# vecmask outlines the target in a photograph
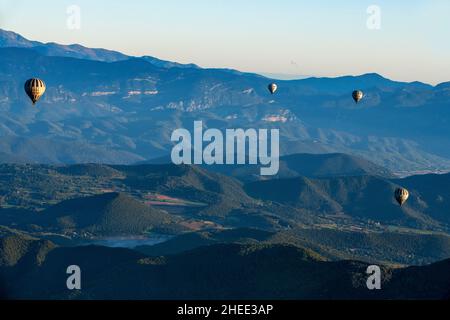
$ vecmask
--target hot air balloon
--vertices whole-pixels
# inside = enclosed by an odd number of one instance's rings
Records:
[[[409,192],[407,189],[401,188],[397,188],[395,192],[395,198],[397,202],[398,202],[400,206],[403,206],[406,201],[408,200],[409,196]]]
[[[33,103],[33,105],[35,105],[37,101],[41,98],[44,93],[46,89],[45,83],[41,80],[36,78],[33,78],[26,81],[24,87],[26,93]]]
[[[359,90],[355,90],[352,94],[353,100],[354,98],[355,103],[359,103],[363,98],[364,97],[364,93],[363,92]]]
[[[269,84],[268,88],[270,92],[272,95],[277,91],[278,87],[275,83],[270,83],[272,84]]]

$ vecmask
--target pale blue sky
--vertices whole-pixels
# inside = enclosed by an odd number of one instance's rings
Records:
[[[410,81],[418,80],[435,84],[450,80],[450,1],[446,0],[317,0],[313,1],[291,0],[75,0],[39,0],[39,7],[29,0],[0,0],[0,28],[15,31],[30,39],[46,42],[52,41],[65,44],[78,43],[91,47],[101,47],[120,51],[132,55],[151,55],[159,58],[185,63],[192,62],[204,67],[228,67],[244,71],[280,74],[331,76],[377,72],[393,79]],[[68,6],[74,4],[81,8],[81,30],[69,30],[66,26]],[[381,8],[381,30],[369,30],[366,25],[368,6],[374,4]]]

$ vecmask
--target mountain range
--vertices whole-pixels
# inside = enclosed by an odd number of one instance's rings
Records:
[[[37,41],[31,41],[14,32],[0,29],[0,47],[4,48],[7,47],[30,48],[46,56],[56,56],[90,60],[108,62],[116,62],[130,59],[131,57],[116,51],[96,48],[94,49],[77,44],[67,45],[63,45],[55,43],[44,43]],[[159,67],[169,68],[172,67],[190,67],[194,68],[198,66],[192,64],[183,65],[173,62],[161,60],[154,57],[144,56],[141,58]]]
[[[385,178],[395,178],[397,176],[389,170],[370,161],[360,157],[340,153],[324,154],[300,154],[293,154],[286,156],[282,156],[279,160],[279,172],[270,178],[282,178],[305,177],[311,178],[330,177],[357,176],[366,175],[377,176]],[[207,170],[219,173],[236,178],[244,182],[251,182],[268,178],[260,175],[260,165],[236,165],[202,165]],[[144,164],[171,164],[171,158],[167,156],[154,159],[142,162]]]
[[[379,262],[390,265],[426,264],[447,258],[450,253],[450,228],[448,175],[426,175],[401,179],[367,175],[335,176],[336,170],[331,165],[328,172],[322,166],[321,177],[308,177],[300,176],[243,182],[235,178],[194,166],[177,166],[170,164],[144,164],[132,166],[114,165],[73,165],[67,166],[2,164],[0,168],[0,225],[31,237],[49,240],[63,246],[90,243],[103,239],[135,238],[140,239],[161,235],[169,236],[170,240],[151,248],[141,249],[147,254],[158,252],[163,255],[218,243],[260,243],[301,245],[333,260],[350,259]],[[397,186],[407,186],[411,192],[411,199],[401,209],[395,201],[393,194]],[[294,159],[302,159],[303,155],[295,155]],[[257,231],[241,231],[249,228]]]
[[[419,82],[406,83],[391,80],[375,73],[353,76],[276,81],[279,89],[275,95],[268,94],[267,84],[275,81],[264,76],[227,69],[205,69],[193,64],[181,64],[149,56],[135,57],[109,50],[31,41],[13,32],[0,30],[0,298],[7,299],[419,299],[449,299],[450,213],[450,82],[433,86]],[[206,128],[280,129],[280,170],[276,176],[260,176],[260,165],[174,165],[170,159],[172,131],[179,128],[193,129],[193,122],[201,120]],[[24,80],[37,76],[46,82],[47,91],[35,108],[23,92]],[[83,290],[67,291],[67,264],[78,264],[83,271]],[[368,291],[366,285],[367,267],[374,264],[382,267],[382,291]],[[408,188],[411,197],[400,207],[393,196],[398,187]],[[364,90],[365,99],[356,105],[350,96],[354,89]]]
[[[224,69],[203,69],[194,65],[181,65],[151,57],[132,57],[101,49],[89,49],[78,45],[67,46],[34,42],[8,31],[1,31],[0,36],[0,128],[1,160],[5,162],[60,163],[84,163],[89,162],[119,164],[128,164],[152,159],[169,154],[172,146],[170,136],[173,130],[181,127],[192,129],[194,120],[202,120],[207,128],[279,128],[281,133],[281,151],[283,155],[298,153],[344,153],[360,156],[403,176],[421,172],[441,172],[450,169],[450,146],[448,126],[449,117],[450,83],[433,86],[418,82],[408,83],[393,81],[374,73],[357,76],[347,76],[336,78],[311,78],[278,82],[279,90],[275,96],[269,96],[266,86],[272,80],[259,75]],[[23,81],[31,77],[42,77],[49,88],[37,108],[32,108],[23,91]],[[366,93],[365,100],[357,106],[352,102],[351,93],[357,87]]]

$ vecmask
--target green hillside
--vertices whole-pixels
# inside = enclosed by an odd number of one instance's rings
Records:
[[[304,153],[300,154],[292,154],[281,157],[279,161],[279,173],[273,178],[278,179],[300,177],[316,178],[325,177],[360,176],[370,175],[386,178],[394,178],[395,176],[391,171],[360,157],[340,153],[320,154],[309,154]],[[260,165],[255,166],[241,165],[227,165],[225,166],[217,165],[211,166],[204,166],[205,169],[210,170],[231,176],[245,182],[257,181],[262,179],[260,172]],[[160,158],[151,162],[158,163],[171,160],[167,158]]]
[[[171,256],[154,258],[148,257],[131,250],[95,247],[57,248],[47,253],[43,262],[38,266],[24,269],[19,277],[7,283],[10,298],[69,299],[323,299],[396,299],[400,298],[413,299],[442,299],[448,296],[450,285],[450,276],[447,271],[450,266],[450,260],[427,266],[402,269],[393,269],[382,266],[382,291],[369,291],[366,286],[368,264],[355,261],[329,262],[313,251],[287,245],[253,245],[221,244],[201,248]],[[84,273],[82,290],[73,292],[65,289],[66,271],[68,261],[78,264]],[[5,268],[0,266],[0,275],[5,275]]]
[[[420,194],[413,194],[407,205],[403,209],[399,207],[394,198],[394,192],[398,185],[388,180],[371,176],[356,176],[354,177],[347,177],[312,179],[305,178],[279,179],[255,182],[244,185],[246,192],[252,197],[311,210],[318,213],[333,215],[340,214],[359,219],[367,219],[385,224],[401,225],[410,227],[434,229],[446,224],[447,220],[436,220],[431,216],[424,213],[419,204]]]
[[[201,215],[208,215],[225,216],[232,210],[246,204],[251,204],[255,201],[247,196],[243,190],[240,182],[232,178],[207,171],[198,167],[192,166],[158,165],[140,165],[136,166],[116,166],[115,168],[126,174],[126,178],[123,182],[126,186],[134,190],[160,193],[189,200],[209,204],[207,208],[199,213]]]
[[[84,198],[80,198],[64,201],[41,213],[39,221],[42,225],[58,231],[68,232],[87,233],[95,235],[109,236],[130,235],[137,235],[152,231],[174,232],[181,229],[177,224],[176,218],[160,210],[150,207],[127,195],[119,193],[109,193],[102,195]]]
[[[162,243],[151,246],[140,246],[135,249],[150,256],[160,256],[176,254],[205,246],[228,243],[247,244],[263,243],[268,244],[287,244],[302,248],[307,248],[333,261],[346,260],[358,260],[375,263],[394,265],[423,265],[440,261],[450,257],[450,236],[443,234],[424,234],[400,232],[372,232],[350,231],[327,228],[298,228],[289,231],[271,232],[254,229],[232,229],[228,230],[193,232],[181,235]]]

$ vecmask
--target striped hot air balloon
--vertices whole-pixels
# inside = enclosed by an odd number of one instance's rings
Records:
[[[405,204],[409,197],[409,192],[407,189],[401,188],[397,188],[395,192],[395,198],[397,202],[398,202],[400,206],[403,206]]]
[[[43,95],[45,93],[46,87],[45,83],[41,80],[37,78],[33,78],[26,81],[24,87],[26,93],[31,100],[34,106],[36,103]]]

